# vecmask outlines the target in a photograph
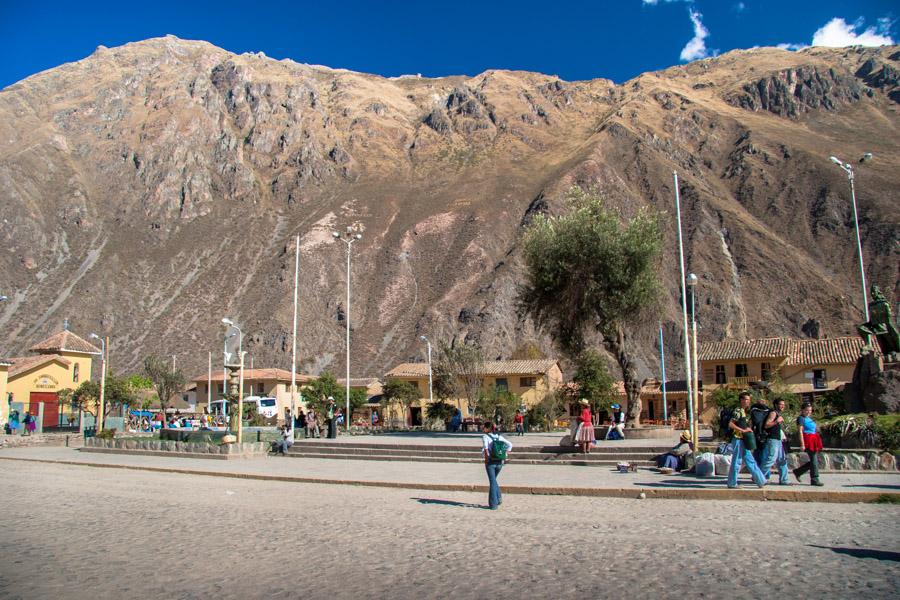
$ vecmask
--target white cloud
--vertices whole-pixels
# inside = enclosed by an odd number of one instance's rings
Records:
[[[801,50],[810,47],[806,44],[792,43],[779,43],[776,47],[784,50],[793,51]]]
[[[839,47],[860,45],[864,46],[874,46],[891,45],[895,43],[890,35],[890,28],[893,24],[891,20],[887,18],[878,19],[878,26],[862,29],[865,22],[861,19],[852,24],[846,22],[843,18],[835,17],[814,33],[812,41],[812,46]]]
[[[738,2],[734,7],[735,11],[738,12],[743,12],[746,8],[746,4],[743,2]]]
[[[689,9],[690,18],[693,24],[694,36],[691,40],[689,40],[680,53],[680,59],[685,62],[707,57],[709,53],[706,47],[705,40],[709,35],[709,31],[705,27],[702,22],[702,14],[692,9]]]

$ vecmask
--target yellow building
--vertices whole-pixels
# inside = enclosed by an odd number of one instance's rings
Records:
[[[529,360],[487,361],[480,366],[479,373],[484,391],[502,390],[511,392],[519,396],[524,404],[529,407],[538,403],[548,394],[563,386],[563,376],[557,360],[552,359]],[[420,395],[420,400],[412,405],[407,420],[409,425],[422,425],[424,407],[428,404],[429,392],[429,367],[427,363],[404,363],[395,367],[385,375],[385,379],[396,379],[409,382],[415,385]],[[463,399],[457,399],[461,407],[464,416],[472,416],[471,409]]]
[[[244,369],[244,396],[255,396],[275,398],[280,422],[289,413],[291,405],[291,372],[283,369],[274,368]],[[196,385],[196,402],[198,411],[205,408],[210,397],[209,392],[209,375],[205,374],[191,379]],[[219,412],[224,395],[223,382],[223,372],[214,370],[211,377],[212,387],[211,399],[214,406],[214,412]],[[302,401],[302,389],[305,385],[314,380],[313,376],[297,374],[296,381],[298,388],[298,406],[306,406]]]
[[[58,393],[65,389],[73,390],[92,377],[93,358],[102,354],[98,348],[68,330],[62,330],[30,348],[31,356],[3,359],[9,364],[5,392],[6,403],[2,403],[2,418],[5,423],[12,408],[24,415],[26,410],[37,416],[40,403],[44,403],[43,428],[77,423],[78,416],[69,405],[60,407]]]
[[[801,340],[789,338],[769,338],[740,341],[709,342],[700,344],[698,359],[705,389],[710,392],[721,387],[736,389],[747,389],[755,382],[770,381],[777,377],[795,393],[809,401],[830,390],[835,390],[852,381],[853,371],[864,344],[860,337],[840,337],[815,340]]]

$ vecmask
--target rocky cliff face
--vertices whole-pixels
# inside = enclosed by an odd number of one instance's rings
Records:
[[[421,355],[417,335],[478,341],[491,357],[506,357],[520,343],[533,339],[553,354],[549,339],[516,313],[515,296],[522,273],[519,245],[523,228],[535,211],[559,211],[561,194],[571,185],[594,185],[627,215],[645,203],[674,214],[673,169],[680,173],[689,267],[701,277],[699,317],[704,338],[803,334],[814,321],[828,335],[852,333],[861,303],[847,179],[827,158],[834,153],[849,161],[868,151],[876,158],[858,167],[859,216],[869,279],[898,293],[899,54],[896,48],[741,51],[639,77],[620,86],[606,80],[568,82],[535,73],[491,71],[472,77],[392,79],[223,51],[208,44],[167,37],[106,49],[0,90],[0,234],[5,250],[0,261],[6,305],[0,306],[0,331],[5,355],[18,353],[69,318],[75,331],[111,334],[114,370],[132,369],[149,352],[176,354],[190,371],[205,371],[208,350],[219,363],[225,315],[241,323],[255,365],[289,367],[294,235],[301,235],[300,356],[306,370],[343,369],[346,247],[330,234],[351,225],[363,235],[352,251],[353,376],[379,375],[397,361]],[[678,358],[677,241],[674,218],[668,219],[663,277],[668,294],[661,312],[670,357]],[[654,323],[637,333],[644,376],[657,370]]]

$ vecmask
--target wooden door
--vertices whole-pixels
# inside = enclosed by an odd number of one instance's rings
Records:
[[[29,400],[29,411],[37,418],[39,411],[39,404],[43,401],[44,407],[43,420],[42,424],[43,428],[56,427],[59,425],[59,404],[58,393],[44,392],[31,392]]]

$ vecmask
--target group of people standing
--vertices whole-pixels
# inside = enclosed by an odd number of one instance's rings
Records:
[[[732,448],[732,460],[728,475],[727,484],[729,488],[737,488],[737,479],[743,464],[747,466],[753,482],[761,488],[768,484],[772,466],[778,466],[780,485],[790,485],[787,460],[785,423],[783,415],[786,403],[782,400],[776,401],[775,406],[768,410],[760,430],[755,432],[752,425],[751,412],[752,395],[748,392],[742,392],[739,397],[740,405],[733,413],[729,425],[733,435]],[[802,405],[797,422],[801,451],[806,452],[809,458],[808,462],[793,471],[798,481],[809,471],[811,486],[822,486],[819,476],[818,463],[818,455],[824,447],[815,422],[812,418],[812,404],[807,402]],[[758,433],[764,433],[764,440],[757,440]]]
[[[25,412],[24,417],[20,417],[19,411],[14,409],[10,413],[7,422],[4,427],[6,435],[17,435],[20,427],[24,426],[22,435],[26,436],[34,434],[37,428],[37,418],[28,411]]]
[[[338,428],[343,422],[344,417],[342,409],[336,407],[335,400],[332,396],[328,396],[325,407],[321,414],[312,407],[304,413],[302,408],[298,409],[297,413],[293,420],[293,429],[305,430],[305,438],[318,438],[322,437],[322,431],[326,433],[327,438],[332,439],[336,438],[338,434]]]

